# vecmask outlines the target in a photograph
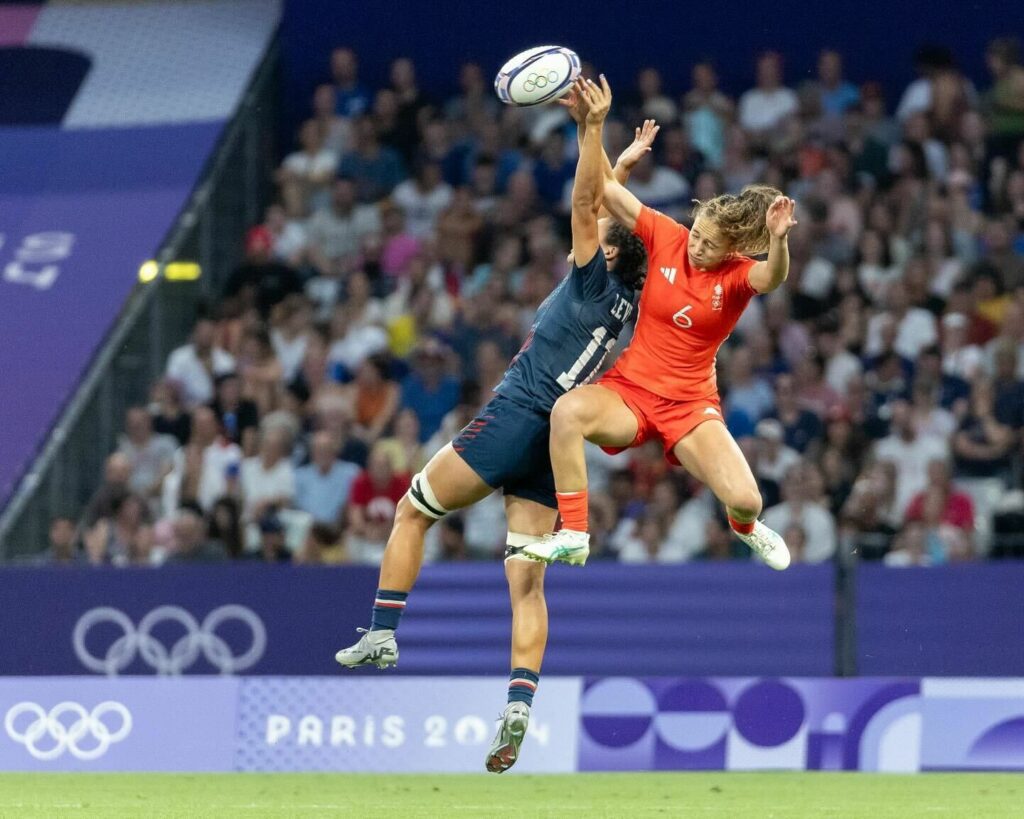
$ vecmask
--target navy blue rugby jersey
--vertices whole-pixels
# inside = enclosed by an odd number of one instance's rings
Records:
[[[610,272],[603,252],[599,248],[594,258],[583,267],[573,266],[571,273],[556,287],[538,309],[534,323],[520,351],[513,359],[502,381],[494,391],[522,405],[547,414],[561,395],[575,387],[588,383],[595,375],[633,313],[634,292]]]

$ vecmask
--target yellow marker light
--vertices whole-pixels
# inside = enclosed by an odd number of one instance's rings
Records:
[[[200,265],[194,262],[172,262],[165,265],[164,270],[164,277],[170,281],[194,281],[199,279],[201,275],[201,270]]]
[[[152,260],[148,260],[141,265],[138,272],[139,281],[143,283],[149,283],[155,280],[159,273],[159,267],[156,261]]]

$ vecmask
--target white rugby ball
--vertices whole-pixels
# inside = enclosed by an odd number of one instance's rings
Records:
[[[506,104],[521,106],[531,106],[546,103],[563,96],[580,74],[581,70],[579,57],[573,50],[564,47],[551,45],[532,48],[517,54],[504,64],[495,78],[494,86],[499,99]]]

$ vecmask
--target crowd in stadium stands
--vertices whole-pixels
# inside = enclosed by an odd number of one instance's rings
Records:
[[[360,81],[357,54],[340,47],[330,56],[330,82],[317,88],[297,143],[275,173],[280,196],[245,238],[245,259],[185,346],[173,352],[147,406],[129,410],[121,443],[81,521],[55,520],[49,553],[96,563],[150,564],[247,558],[308,563],[379,563],[397,503],[413,474],[476,413],[523,340],[538,306],[567,270],[569,202],[577,148],[573,124],[562,107],[522,109],[500,106],[480,65],[461,67],[458,95],[441,102],[421,92],[411,60],[395,59],[387,87],[371,90]],[[757,57],[755,85],[735,100],[719,90],[713,65],[697,64],[684,94],[675,97],[655,69],[640,71],[634,88],[620,78],[606,146],[613,161],[646,116],[663,126],[653,153],[636,167],[627,186],[646,203],[685,221],[692,202],[763,181],[797,199],[799,224],[790,236],[792,268],[785,288],[753,303],[719,356],[719,377],[728,423],[761,481],[767,525],[784,534],[796,561],[829,561],[841,550],[898,567],[1024,553],[1024,74],[1018,42],[1000,38],[986,52],[991,77],[978,87],[962,74],[946,49],[925,47],[916,56],[919,77],[893,100],[866,77],[845,78],[840,53],[823,51],[814,78],[789,85],[778,53]],[[588,450],[595,557],[633,563],[747,558],[708,492],[664,461],[658,444],[613,457]],[[490,559],[502,554],[506,529],[500,499],[493,497],[434,526],[427,552],[433,560]]]

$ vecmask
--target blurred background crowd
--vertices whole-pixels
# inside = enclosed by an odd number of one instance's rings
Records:
[[[239,559],[311,563],[378,563],[408,479],[485,404],[531,325],[535,309],[567,271],[569,197],[576,159],[575,125],[558,105],[526,110],[501,106],[481,65],[461,66],[456,95],[433,100],[419,90],[414,62],[395,59],[387,88],[368,89],[360,80],[358,54],[340,47],[331,54],[295,143],[276,171],[277,198],[244,237],[245,255],[221,295],[197,320],[189,343],[173,352],[147,406],[134,407],[82,519],[54,518],[46,559],[124,565]],[[797,561],[820,562],[845,554],[905,567],[1024,554],[1024,73],[1018,41],[993,40],[986,54],[990,77],[968,79],[943,47],[922,48],[915,56],[918,77],[894,100],[868,77],[845,77],[841,53],[821,52],[815,77],[787,77],[782,55],[764,52],[753,67],[753,86],[734,98],[719,88],[714,65],[694,64],[688,80],[642,69],[635,78],[611,77],[616,102],[605,135],[613,162],[645,117],[662,125],[653,153],[634,168],[628,186],[642,201],[688,224],[690,204],[758,181],[775,185],[797,200],[799,225],[790,236],[792,271],[784,289],[753,302],[719,356],[718,375],[728,422],[761,482],[767,525],[783,533]],[[633,563],[747,558],[708,492],[666,462],[653,444],[612,458],[588,446],[594,557]],[[431,560],[493,559],[503,551],[506,530],[499,496],[435,525],[426,552]]]

